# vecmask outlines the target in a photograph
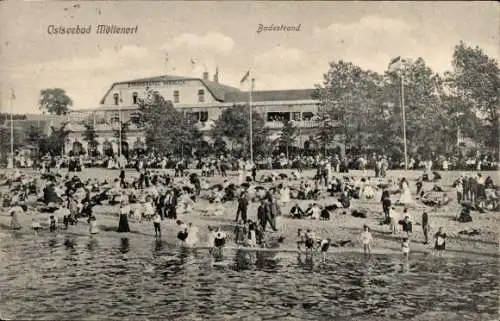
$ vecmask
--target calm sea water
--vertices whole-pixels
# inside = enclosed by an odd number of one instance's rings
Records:
[[[253,257],[233,251],[226,251],[224,261],[215,263],[203,249],[195,253],[180,250],[157,241],[135,243],[127,238],[52,237],[40,237],[36,243],[33,236],[4,234],[0,246],[0,315],[5,319],[63,320],[311,320],[498,320],[498,298],[499,294],[498,265],[495,261],[464,260],[417,256],[411,258],[408,264],[402,263],[400,257],[378,256],[366,261],[360,254],[331,254],[326,263],[320,263],[318,257],[311,262],[292,254],[264,254]]]

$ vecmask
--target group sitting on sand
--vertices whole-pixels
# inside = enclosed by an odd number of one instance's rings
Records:
[[[162,237],[161,223],[168,219],[178,223],[180,230],[176,237],[185,245],[192,246],[198,245],[197,228],[190,224],[184,225],[183,221],[189,220],[199,213],[223,218],[225,212],[235,206],[236,218],[232,224],[235,244],[251,247],[268,246],[267,240],[278,232],[277,218],[281,216],[286,219],[288,215],[282,215],[282,210],[290,203],[289,217],[296,219],[310,218],[319,221],[335,220],[335,214],[345,214],[348,209],[352,216],[362,219],[383,214],[383,224],[389,224],[389,232],[397,236],[399,229],[405,233],[404,249],[408,249],[415,223],[411,214],[417,204],[430,209],[447,206],[451,203],[450,194],[438,185],[440,176],[436,174],[430,183],[424,177],[416,181],[417,197],[413,198],[411,182],[404,178],[398,181],[384,177],[371,178],[350,176],[345,173],[337,176],[334,169],[323,163],[314,177],[309,178],[298,172],[294,175],[277,175],[273,173],[270,181],[256,181],[255,166],[242,159],[239,172],[241,184],[230,183],[225,176],[223,184],[212,184],[215,179],[213,172],[208,166],[202,176],[182,170],[177,176],[170,176],[166,170],[149,170],[141,167],[134,176],[121,171],[114,181],[93,179],[83,180],[77,176],[63,175],[56,172],[28,175],[16,169],[2,180],[10,189],[2,198],[2,205],[11,209],[11,223],[8,227],[13,230],[23,229],[19,217],[27,213],[34,214],[32,228],[38,232],[43,228],[39,221],[47,223],[49,231],[56,231],[61,221],[67,230],[80,223],[80,218],[86,218],[90,235],[98,234],[96,207],[102,205],[116,206],[119,216],[116,232],[127,233],[131,231],[129,221],[139,224],[151,224],[152,230],[157,237]],[[456,216],[460,222],[469,222],[473,216],[470,211],[498,209],[496,188],[491,178],[482,179],[480,174],[474,175],[466,174],[459,177],[453,187],[457,193],[457,199],[465,208]],[[304,236],[303,245],[308,249],[319,246],[326,252],[329,246],[337,244],[327,237],[314,241],[311,248],[310,238]],[[359,206],[364,202],[377,202],[381,193],[382,212],[366,209]],[[427,224],[422,224],[427,244],[429,228],[429,215],[426,210]],[[259,203],[256,213],[248,213],[249,203]],[[223,232],[225,245],[229,230],[213,232],[220,236]],[[209,205],[199,205],[201,200],[208,201]],[[440,230],[439,239],[445,239],[445,235]],[[369,253],[371,243],[367,242],[366,249]],[[309,202],[305,209],[300,206],[305,202]],[[404,206],[401,215],[398,206]],[[366,233],[363,242],[370,239]],[[304,235],[310,235],[312,231],[306,231]],[[425,187],[431,184],[432,188]]]

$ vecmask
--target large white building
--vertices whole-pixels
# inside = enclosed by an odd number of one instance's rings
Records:
[[[65,152],[87,150],[87,144],[82,135],[85,130],[84,123],[94,123],[98,136],[98,151],[103,154],[117,153],[119,144],[115,131],[121,118],[123,122],[128,121],[137,112],[139,99],[144,98],[148,90],[156,90],[167,100],[171,101],[175,108],[195,117],[201,130],[207,132],[211,129],[214,122],[221,114],[224,109],[237,105],[248,104],[249,92],[219,83],[218,71],[210,81],[209,75],[206,71],[201,78],[173,76],[168,75],[117,82],[112,84],[100,102],[100,107],[93,109],[72,111],[67,117],[70,122],[68,127],[71,131],[65,147]],[[253,110],[261,114],[265,120],[272,138],[277,138],[286,120],[293,120],[295,126],[299,127],[299,136],[296,141],[297,147],[306,147],[314,129],[318,124],[313,118],[318,112],[319,102],[311,97],[315,89],[252,91],[252,102]],[[145,148],[144,134],[141,129],[131,126],[128,131],[122,149],[124,153],[137,148]]]

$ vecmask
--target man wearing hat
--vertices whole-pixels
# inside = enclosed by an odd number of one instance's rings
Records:
[[[245,224],[247,220],[248,200],[248,196],[246,192],[247,191],[243,191],[240,196],[238,200],[238,205],[235,222],[238,222],[239,218],[240,213],[241,214],[241,218]]]

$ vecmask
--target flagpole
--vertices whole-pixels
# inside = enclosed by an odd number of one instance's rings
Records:
[[[251,82],[251,86],[249,94],[249,104],[250,122],[249,131],[250,131],[249,135],[250,151],[250,160],[253,164],[253,124],[252,105],[252,93],[255,79],[252,78]]]
[[[401,85],[401,103],[403,122],[403,130],[404,150],[404,159],[405,171],[409,170],[408,169],[407,152],[407,148],[406,127],[406,123],[404,95],[404,77],[402,71],[400,75]]]
[[[121,168],[121,162],[122,144],[122,120],[121,109],[122,97],[122,93],[120,89],[120,96],[118,108],[119,110],[119,145],[118,152],[120,168]]]
[[[12,168],[15,168],[14,157],[14,142],[13,135],[14,137],[13,122],[13,94],[11,94],[10,101],[10,145],[11,157],[10,155],[11,160]]]

